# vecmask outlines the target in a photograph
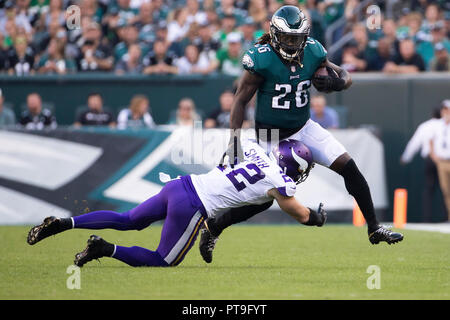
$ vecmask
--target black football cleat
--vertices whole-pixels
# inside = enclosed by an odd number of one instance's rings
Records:
[[[29,232],[27,238],[27,244],[33,245],[42,240],[52,235],[54,235],[62,231],[61,225],[60,223],[60,219],[53,216],[51,216],[44,219],[43,223],[32,228]]]
[[[87,242],[87,247],[81,252],[76,254],[75,257],[74,264],[79,267],[81,267],[88,262],[92,261],[92,260],[101,258],[109,255],[105,253],[108,250],[107,247],[112,245],[100,237],[95,235],[91,235]]]
[[[389,245],[392,244],[399,242],[403,240],[403,235],[400,233],[394,232],[386,228],[381,226],[375,231],[370,234],[369,235],[369,241],[373,244],[377,244],[380,242],[384,241],[388,243]]]
[[[201,230],[201,235],[200,239],[199,244],[200,253],[203,259],[206,263],[211,263],[213,258],[213,251],[217,242],[219,238],[211,234],[211,233],[208,228],[207,221],[207,219],[204,223],[204,227]]]

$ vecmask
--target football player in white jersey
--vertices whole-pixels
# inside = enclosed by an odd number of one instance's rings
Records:
[[[80,267],[91,260],[103,257],[112,257],[133,266],[175,266],[180,263],[193,244],[204,220],[230,208],[252,205],[258,205],[274,199],[278,202],[280,208],[302,224],[321,226],[326,222],[326,214],[320,205],[318,212],[303,206],[294,197],[297,183],[305,180],[312,166],[311,152],[305,145],[296,140],[284,140],[278,145],[268,157],[265,152],[255,141],[243,145],[244,161],[232,168],[220,166],[205,174],[184,176],[169,181],[160,192],[135,208],[123,213],[108,211],[97,211],[70,218],[47,217],[41,224],[32,228],[29,232],[27,241],[31,246],[49,236],[74,228],[91,229],[142,230],[154,222],[165,219],[159,245],[155,252],[141,247],[124,247],[110,243],[98,236],[92,235],[85,250],[76,254],[74,263]]]

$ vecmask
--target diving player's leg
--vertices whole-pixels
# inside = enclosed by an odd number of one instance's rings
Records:
[[[167,202],[167,214],[162,230],[160,243],[156,251],[149,250],[145,248],[134,246],[132,247],[114,246],[114,251],[110,256],[131,266],[156,266],[165,267],[178,265],[184,258],[187,253],[194,243],[200,227],[203,222],[206,213],[197,205],[193,204],[193,197],[197,197],[197,203],[202,204],[197,196],[188,192],[181,180],[176,180],[167,185],[161,193],[166,196]],[[93,255],[89,256],[90,244],[88,240],[88,246],[85,251],[90,259],[83,258],[82,253],[77,255],[79,261],[83,264],[98,257],[90,258],[95,255],[95,248],[92,248]],[[90,247],[95,242],[93,239]]]
[[[126,230],[141,230],[156,221],[164,219],[166,215],[166,192],[163,190],[169,186],[167,184],[160,193],[142,203],[129,211],[122,213],[104,210],[91,212],[83,215],[67,218],[48,217],[44,219],[43,223],[32,228],[29,232],[27,242],[32,245],[48,237],[73,228],[90,229],[112,229],[125,231]]]

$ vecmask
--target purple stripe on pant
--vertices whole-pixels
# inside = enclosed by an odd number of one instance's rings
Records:
[[[190,176],[184,176],[179,179],[168,182],[157,195],[150,198],[136,207],[124,213],[119,213],[111,211],[97,211],[74,217],[74,228],[95,229],[102,229],[109,228],[119,230],[141,230],[147,227],[153,222],[165,219],[158,248],[154,251],[139,247],[127,247],[117,246],[113,257],[132,266],[173,266],[179,264],[194,243],[200,227],[203,221],[207,217],[206,212],[192,184]]]

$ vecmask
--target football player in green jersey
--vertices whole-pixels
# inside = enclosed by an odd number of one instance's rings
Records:
[[[327,52],[319,42],[309,36],[309,24],[303,12],[295,6],[283,6],[273,14],[270,25],[270,31],[262,36],[254,47],[249,49],[243,57],[242,62],[245,69],[238,86],[231,113],[231,139],[226,153],[229,157],[231,164],[242,159],[239,143],[239,130],[242,126],[246,106],[255,93],[257,93],[257,102],[255,114],[255,126],[258,142],[270,152],[273,139],[270,133],[278,135],[278,140],[289,138],[301,141],[311,150],[314,162],[329,168],[343,177],[347,191],[355,198],[363,214],[368,226],[369,241],[374,244],[384,241],[390,244],[403,240],[403,234],[393,232],[380,225],[377,220],[368,184],[355,163],[342,145],[326,130],[310,119],[309,90],[312,83],[320,92],[340,91],[350,87],[352,83],[349,73],[327,59]],[[226,227],[245,220],[270,207],[272,202],[261,205],[255,205],[232,209],[205,222],[200,241],[200,252],[206,262],[211,262],[213,250],[220,234]],[[321,214],[311,211],[309,225],[320,225]],[[329,75],[314,75],[320,67],[325,67]]]

